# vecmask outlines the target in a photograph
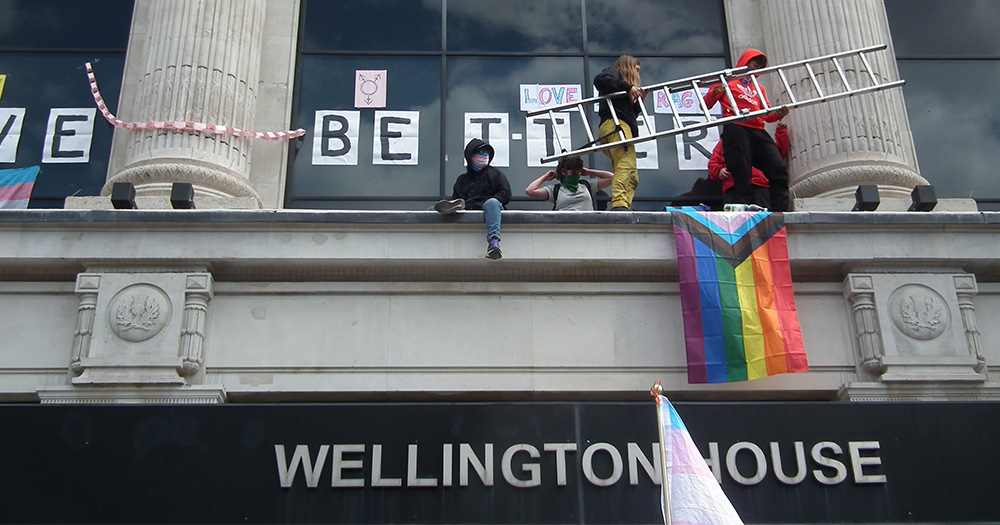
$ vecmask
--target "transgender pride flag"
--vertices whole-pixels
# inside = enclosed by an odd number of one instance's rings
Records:
[[[782,215],[768,212],[706,212],[687,208],[671,209],[675,236],[688,368],[688,382],[693,383],[719,383],[750,380],[778,374],[808,371],[808,366],[794,299],[787,250],[786,231]]]
[[[26,209],[29,201],[36,178],[40,170],[39,166],[15,169],[0,170],[0,209]]]
[[[671,525],[743,525],[742,521],[695,445],[686,427],[674,408],[664,396],[656,395],[661,427],[661,452],[666,460],[665,493],[669,494],[669,507],[664,504],[664,524]]]

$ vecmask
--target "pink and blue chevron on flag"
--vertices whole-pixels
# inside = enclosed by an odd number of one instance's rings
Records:
[[[26,209],[38,174],[40,170],[40,166],[31,166],[33,167],[24,168],[0,170],[0,209]]]
[[[674,408],[664,396],[657,396],[658,408],[661,412],[663,424],[662,433],[662,446],[667,466],[665,479],[669,489],[669,514],[664,507],[664,522],[668,525],[744,525],[741,519],[695,445],[685,425]]]

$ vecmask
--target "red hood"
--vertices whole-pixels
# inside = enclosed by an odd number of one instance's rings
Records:
[[[746,66],[748,62],[754,58],[759,56],[764,58],[765,62],[767,61],[766,55],[758,50],[754,49],[747,49],[741,56],[737,64],[737,67],[741,67]]]

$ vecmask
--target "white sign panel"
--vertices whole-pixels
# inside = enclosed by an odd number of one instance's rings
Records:
[[[509,117],[508,113],[464,113],[465,125],[465,141],[463,145],[463,154],[465,144],[472,140],[477,138],[491,145],[494,150],[494,157],[490,165],[497,167],[510,167],[510,160]]]
[[[634,145],[636,152],[637,168],[647,170],[655,170],[659,169],[657,140],[649,140]],[[650,134],[645,125],[642,117],[637,118],[639,137],[649,136]],[[655,119],[652,119],[650,126],[652,129],[652,133],[656,133]]]
[[[384,108],[386,105],[386,86],[387,70],[357,70],[355,82],[355,108]]]
[[[420,111],[375,111],[375,117],[373,155],[373,164],[380,165],[418,165]]]
[[[680,115],[703,115],[699,98],[703,98],[708,91],[708,88],[700,88],[700,96],[692,89],[680,92],[676,92],[669,94]],[[667,92],[663,89],[659,89],[652,93],[653,98],[655,105],[654,112],[661,114],[671,114],[672,112],[667,97]],[[710,108],[710,114],[717,117],[721,115],[721,104],[717,104],[712,108]]]
[[[709,159],[713,150],[720,139],[720,131],[718,125],[702,129],[676,135],[675,140],[677,152],[679,170],[707,170]],[[684,116],[680,120],[684,126],[707,122],[704,116]]]
[[[12,163],[16,162],[16,155],[24,119],[26,108],[0,108],[0,163]]]
[[[97,108],[52,108],[50,112],[43,146],[42,163],[88,163],[93,137],[93,131]]]
[[[519,88],[520,110],[526,112],[579,102],[583,97],[582,87],[578,84],[521,84]]]
[[[541,163],[542,158],[559,153],[564,149],[568,150],[572,148],[572,141],[570,121],[570,114],[554,114],[554,119],[545,114],[533,117],[526,117],[526,135],[527,167],[555,166],[558,162]],[[561,146],[555,135],[556,129],[562,142]]]
[[[358,143],[360,124],[360,111],[316,110],[313,139],[312,165],[358,165]]]

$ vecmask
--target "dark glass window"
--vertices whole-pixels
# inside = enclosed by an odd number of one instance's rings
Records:
[[[580,0],[506,0],[499,2],[492,0],[462,0],[448,3],[447,47],[449,52],[515,52],[548,53],[582,52],[583,46]]]
[[[78,0],[4,0],[0,5],[0,50],[21,49],[82,50],[124,50],[127,45],[133,10],[134,0],[103,0],[99,2],[82,2]]]
[[[722,3],[699,0],[673,0],[666,2],[659,0],[586,0],[587,34],[590,53],[676,55],[716,55],[726,48]]]
[[[954,58],[981,57],[1000,58],[1000,40],[997,36],[997,24],[1000,19],[1000,3],[995,0],[952,0],[945,2],[938,0],[886,0],[885,4],[896,54],[900,58]]]
[[[1000,60],[927,61],[902,59],[899,63],[900,76],[906,80],[905,91],[907,111],[913,134],[921,174],[934,186],[939,197],[954,197],[1000,199],[1000,189],[996,169],[1000,164],[1000,101],[995,97],[983,96],[983,86],[995,86],[1000,80]],[[977,79],[969,82],[956,82],[955,79]]]
[[[544,156],[555,153],[558,147],[547,116],[533,117],[531,133],[527,128],[529,124],[524,112],[520,108],[520,85],[528,83],[580,86],[580,99],[590,95],[589,85],[584,79],[583,60],[578,58],[537,57],[533,58],[507,57],[459,57],[449,59],[446,106],[446,193],[450,194],[456,178],[466,170],[464,162],[464,148],[468,141],[466,137],[466,123],[469,119],[475,137],[491,142],[498,151],[498,157],[493,164],[505,173],[511,185],[515,200],[524,201],[525,205],[518,203],[517,208],[530,208],[535,203],[523,195],[523,189],[533,180],[550,168],[535,165]],[[586,135],[579,114],[559,113],[555,120],[568,119],[570,134],[562,137],[577,146],[586,141]],[[544,149],[535,143],[529,151],[528,142],[529,136],[544,139]],[[508,132],[497,137],[497,130],[501,129],[503,119],[507,120]],[[471,113],[484,113],[491,114],[472,122]],[[505,149],[507,153],[505,162],[497,162]]]
[[[442,39],[441,28],[441,6],[439,2],[420,2],[412,0],[324,0],[304,2],[302,10],[303,28],[302,50],[306,52],[327,51],[440,51]]]
[[[309,130],[301,146],[293,152],[292,172],[287,189],[287,199],[291,207],[330,208],[344,207],[343,199],[377,202],[379,208],[413,209],[413,202],[392,202],[411,200],[429,201],[439,196],[440,152],[440,63],[438,58],[375,56],[305,56],[300,65],[298,109],[293,126]],[[355,71],[385,71],[386,107],[375,109],[355,106]],[[416,128],[418,145],[415,150],[411,144],[396,145],[395,140],[387,143],[388,148],[375,153],[375,134],[376,126],[390,134],[411,135]],[[412,163],[399,157],[408,154]],[[322,130],[317,133],[317,116]],[[328,124],[323,132],[323,116]]]
[[[12,0],[0,3],[0,75],[6,76],[0,99],[0,129],[10,126],[0,138],[6,147],[17,143],[12,162],[8,154],[0,162],[0,169],[21,168],[37,165],[41,167],[29,204],[30,208],[61,208],[67,195],[91,196],[98,195],[106,180],[113,129],[96,108],[85,69],[85,63],[92,62],[104,99],[112,112],[116,113],[133,8],[132,0],[102,2],[99,8],[89,3],[66,0]]]
[[[31,208],[62,208],[65,197],[71,195],[98,196],[106,180],[113,128],[96,109],[82,59],[91,61],[98,77],[103,97],[116,109],[124,62],[123,54],[91,54],[86,59],[76,54],[45,53],[37,54],[0,53],[0,62],[9,68],[0,103],[0,129],[8,123],[10,110],[25,109],[19,138],[8,132],[3,138],[4,142],[17,140],[15,163],[0,163],[0,169],[19,168],[41,165],[29,204]],[[43,162],[43,151],[50,121],[54,126],[56,117],[51,115],[51,110],[75,109],[75,113],[84,114],[94,111],[92,123],[80,131],[89,132],[92,126],[93,135],[89,145],[89,161],[66,163]],[[62,146],[49,144],[49,149],[66,150],[77,156],[81,150],[68,140]],[[74,125],[68,121],[60,128],[74,133]]]
[[[534,96],[589,98],[593,93],[592,80],[601,69],[612,65],[618,53],[628,52],[642,59],[644,83],[649,84],[724,69],[726,53],[721,1],[508,0],[500,3],[483,0],[361,1],[334,2],[303,0],[303,17],[295,106],[294,125],[310,132],[291,154],[285,205],[292,208],[426,209],[441,195],[450,195],[456,177],[465,171],[463,149],[470,138],[487,139],[499,152],[493,163],[507,175],[513,189],[513,209],[550,209],[551,205],[523,196],[524,187],[555,164],[542,166],[540,158],[588,142],[587,128],[579,112],[557,114],[554,124],[546,114],[528,119],[522,103]],[[639,165],[641,182],[636,197],[636,209],[661,209],[675,196],[689,191],[698,178],[707,176],[704,169],[680,170],[674,138],[656,140],[656,166]],[[376,116],[399,111],[419,114],[419,163],[382,162],[378,158],[376,131],[405,127],[390,120],[387,129]],[[387,100],[384,110],[355,107],[355,71],[386,70]],[[584,159],[590,167],[609,169],[610,163],[601,152]],[[714,145],[688,143],[681,148],[706,157]],[[668,114],[652,114],[657,129],[667,129],[673,124]],[[585,116],[595,134],[599,122],[592,106]],[[559,144],[552,126],[558,126],[565,144]],[[347,26],[338,35],[330,34],[336,24]],[[381,12],[394,6],[399,10],[382,17]],[[653,93],[646,105],[654,113]]]
[[[904,94],[921,175],[934,185],[938,197],[975,198],[983,210],[1000,208],[1000,186],[994,172],[1000,160],[1000,104],[995,97],[984,96],[984,86],[994,86],[1000,79],[1000,43],[995,34],[996,20],[1000,19],[1000,3],[988,0],[955,0],[951,2],[937,2],[929,0],[886,0],[885,4],[901,78],[905,79]]]

